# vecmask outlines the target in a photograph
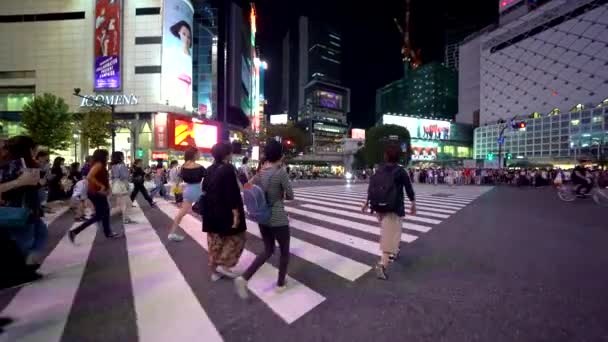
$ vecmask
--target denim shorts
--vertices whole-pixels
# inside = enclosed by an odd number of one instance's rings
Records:
[[[201,184],[197,183],[193,184],[185,184],[183,188],[183,199],[188,202],[193,203],[198,201],[202,193]]]

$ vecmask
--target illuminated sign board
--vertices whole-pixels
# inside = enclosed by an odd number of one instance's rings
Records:
[[[162,47],[161,82],[161,98],[163,103],[167,103],[171,106],[192,108],[192,55],[193,33],[192,28],[194,9],[189,0],[163,0],[163,24]]]
[[[218,123],[206,120],[202,121],[183,116],[174,115],[170,115],[168,131],[169,129],[169,140],[170,148],[177,150],[185,150],[189,147],[195,147],[202,152],[210,152],[212,147],[219,142],[220,127]]]
[[[152,155],[152,160],[168,160],[168,153],[166,152],[153,152]]]
[[[273,125],[278,125],[287,124],[288,122],[288,114],[277,114],[273,115],[270,115],[270,124]]]
[[[413,138],[435,140],[445,140],[450,139],[451,123],[447,121],[427,119],[422,119],[418,118],[393,115],[383,115],[383,124],[391,124],[401,126],[407,128],[412,139]]]
[[[168,114],[159,112],[154,117],[154,139],[156,148],[160,149],[164,149],[168,148],[168,135],[167,124],[168,124],[167,120]]]
[[[94,90],[111,90],[115,91],[121,89],[121,55],[122,13],[122,0],[97,0],[95,5],[94,50]]]
[[[422,141],[417,140],[412,142],[412,152],[411,159],[414,161],[432,161],[437,160],[438,148],[438,144],[434,142]]]
[[[140,102],[137,96],[133,94],[127,95],[123,94],[111,95],[103,95],[99,94],[97,95],[87,95],[83,96],[81,100],[80,107],[84,107],[103,106],[98,102],[102,102],[108,105],[114,105],[118,106],[123,105],[136,105]]]
[[[363,140],[365,140],[365,133],[366,133],[364,129],[352,129],[351,131],[351,135],[352,139]]]

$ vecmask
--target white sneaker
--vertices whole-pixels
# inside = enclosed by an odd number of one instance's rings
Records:
[[[211,281],[214,282],[215,282],[221,279],[222,277],[222,275],[216,272],[213,272],[211,275]]]
[[[184,236],[179,235],[174,233],[168,235],[168,239],[175,242],[179,242],[184,240]]]
[[[241,276],[240,276],[235,279],[234,280],[235,288],[238,295],[241,299],[247,299],[248,297],[247,280],[246,280]]]
[[[277,283],[275,290],[275,292],[279,293],[279,294],[284,292],[286,291],[288,287],[287,288],[287,283],[286,281],[284,285],[280,286]]]
[[[235,279],[236,278],[240,275],[227,268],[223,266],[221,266],[217,268],[216,271],[217,272],[229,278]]]

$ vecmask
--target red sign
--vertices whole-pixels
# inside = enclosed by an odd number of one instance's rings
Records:
[[[167,119],[168,113],[157,113],[154,117],[154,139],[156,148],[160,149],[164,149],[168,148]]]
[[[168,130],[170,134],[169,139],[171,148],[178,150],[185,150],[189,147],[196,147],[202,152],[210,152],[212,147],[219,142],[220,127],[218,123],[210,120],[196,120],[186,116],[170,115]]]
[[[158,160],[160,159],[165,160],[169,160],[168,153],[164,152],[153,152],[152,155],[152,160]]]
[[[352,139],[365,140],[365,130],[363,129],[352,129],[351,131],[351,135]]]

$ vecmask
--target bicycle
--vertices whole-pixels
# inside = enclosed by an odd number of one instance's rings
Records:
[[[593,199],[596,204],[604,207],[608,207],[608,188],[603,188],[599,186],[597,180],[596,180],[593,187],[590,191],[585,197],[590,195]],[[577,185],[569,183],[571,184],[564,184],[558,185],[558,190],[557,194],[559,198],[563,201],[567,202],[571,202],[575,200],[580,197],[576,193]]]

